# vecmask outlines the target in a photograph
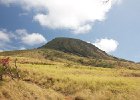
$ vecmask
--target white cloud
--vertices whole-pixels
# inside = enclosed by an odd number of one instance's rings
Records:
[[[82,33],[87,32],[91,29],[95,21],[104,21],[106,18],[106,13],[111,9],[112,5],[117,4],[122,0],[0,0],[0,4],[1,3],[8,5],[12,4],[19,5],[24,9],[29,10],[27,11],[33,10],[37,11],[35,17],[34,15],[34,20],[38,22],[41,25],[45,27],[50,27],[48,28],[56,29],[60,28],[69,29],[78,34],[78,33]],[[106,2],[107,1],[109,2]]]
[[[98,39],[94,42],[96,43],[91,43],[100,49],[108,53],[113,52],[116,50],[119,44],[116,40],[112,39],[104,38],[106,39]]]
[[[6,47],[10,46],[8,45],[11,41],[11,37],[7,34],[12,34],[5,29],[0,29],[0,52],[2,52],[5,48]]]
[[[18,39],[21,40],[22,43],[27,45],[32,46],[46,43],[47,41],[43,35],[39,33],[28,33],[27,30],[23,29],[18,29],[17,28],[16,33],[18,36],[14,36]]]
[[[92,27],[92,26],[87,24],[87,25],[82,26],[78,28],[75,30],[74,31],[75,35],[76,34],[82,33],[80,34],[85,33],[86,33],[93,28]]]
[[[31,46],[36,45],[43,44],[41,43],[46,43],[47,41],[41,34],[37,33],[31,33],[33,34],[28,34],[22,37],[21,39],[23,43]]]
[[[10,40],[10,38],[7,33],[6,30],[0,30],[0,42],[9,42]]]
[[[8,31],[5,29],[0,29],[0,50],[17,50],[15,49],[19,50],[18,49],[22,50],[26,49],[24,46],[30,47],[31,46],[35,47],[36,46],[46,43],[47,41],[43,35],[39,33],[30,33],[25,29],[17,29],[16,31],[12,32]],[[16,48],[15,46],[16,44]]]
[[[15,32],[14,38],[16,39],[20,39],[25,36],[29,34],[26,29],[17,29]]]

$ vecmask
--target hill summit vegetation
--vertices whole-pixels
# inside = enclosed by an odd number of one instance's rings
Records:
[[[57,50],[62,51],[66,53],[68,53],[84,57],[86,57],[100,59],[114,59],[105,52],[99,49],[93,45],[84,41],[77,39],[70,38],[66,38],[62,37],[64,38],[56,38],[49,42],[45,45],[39,48],[45,48]]]

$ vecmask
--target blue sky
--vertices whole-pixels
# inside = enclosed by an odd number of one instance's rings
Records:
[[[28,4],[26,4],[26,0],[16,2],[16,0],[11,0],[11,3],[7,0],[0,0],[0,50],[5,50],[26,49],[35,48],[42,45],[56,37],[67,37],[78,38],[88,42],[92,43],[101,49],[102,49],[112,55],[134,61],[140,61],[140,46],[138,45],[140,42],[140,22],[139,18],[140,14],[140,0],[120,0],[111,0],[107,6],[95,6],[99,3],[96,4],[95,0],[91,3],[95,3],[88,9],[86,9],[84,14],[84,8],[87,8],[90,1],[90,0],[81,0],[87,5],[87,6],[81,4],[80,6],[76,4],[78,4],[79,0],[72,0],[68,3],[68,6],[64,6],[63,4],[59,5],[58,0],[52,0],[51,2],[42,0],[29,0],[34,3]],[[73,8],[69,8],[69,4],[73,5],[74,4]],[[62,12],[59,11],[58,8],[62,8]],[[68,10],[71,15],[68,15],[67,10]],[[46,1],[49,4],[45,6]],[[75,6],[78,12],[74,11],[75,10]],[[55,10],[54,4],[57,6]],[[55,14],[59,14],[56,17]],[[87,16],[83,15],[87,13]],[[73,2],[77,1],[75,4]],[[34,2],[38,3],[36,5]],[[77,9],[78,7],[81,9]],[[89,2],[89,3],[86,3],[85,2]],[[83,11],[80,13],[81,10]],[[59,0],[62,1],[64,0]],[[60,17],[60,22],[59,20]]]

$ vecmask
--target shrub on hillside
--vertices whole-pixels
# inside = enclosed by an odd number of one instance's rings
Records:
[[[3,76],[7,75],[8,76],[12,78],[12,79],[16,78],[20,78],[19,73],[17,69],[17,67],[16,63],[17,59],[15,61],[15,67],[14,68],[10,66],[9,62],[10,64],[10,58],[8,57],[6,58],[4,58],[0,60],[0,80],[3,80]]]

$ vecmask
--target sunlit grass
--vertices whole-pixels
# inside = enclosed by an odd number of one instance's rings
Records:
[[[12,80],[8,77],[5,77],[4,81],[0,83],[0,100],[10,99],[13,100],[68,100],[79,100],[139,100],[140,96],[140,70],[130,69],[122,67],[110,68],[106,68],[91,66],[86,66],[76,63],[64,62],[63,60],[62,62],[52,61],[48,59],[40,58],[41,59],[36,58],[22,57],[11,57],[11,66],[13,66],[14,62],[13,64],[14,59],[18,58],[18,68],[20,71],[21,79],[19,80]]]
[[[76,97],[76,95],[80,95],[80,91],[82,94],[82,91],[88,91],[89,94],[85,94],[88,95],[96,95],[96,98],[99,99],[101,95],[102,99],[104,99],[106,98],[105,95],[109,95],[110,96],[106,99],[115,99],[116,100],[120,98],[125,100],[126,99],[130,100],[130,98],[131,96],[137,100],[140,96],[140,92],[139,94],[140,88],[140,78],[138,77],[133,76],[132,73],[138,74],[139,76],[140,72],[140,71],[126,69],[122,68],[123,69],[99,68],[93,67],[81,66],[77,67],[76,65],[71,67],[66,67],[65,64],[49,65],[39,65],[23,64],[25,65],[20,65],[22,70],[29,72],[27,77],[24,77],[25,79],[26,80],[37,84],[43,88],[47,88],[46,89],[50,88],[56,91],[58,91],[58,93],[62,93],[64,95],[71,95]],[[82,97],[87,99],[88,100],[85,95],[81,95]],[[96,99],[93,97],[92,97],[92,98]],[[126,73],[127,75],[124,74]]]

